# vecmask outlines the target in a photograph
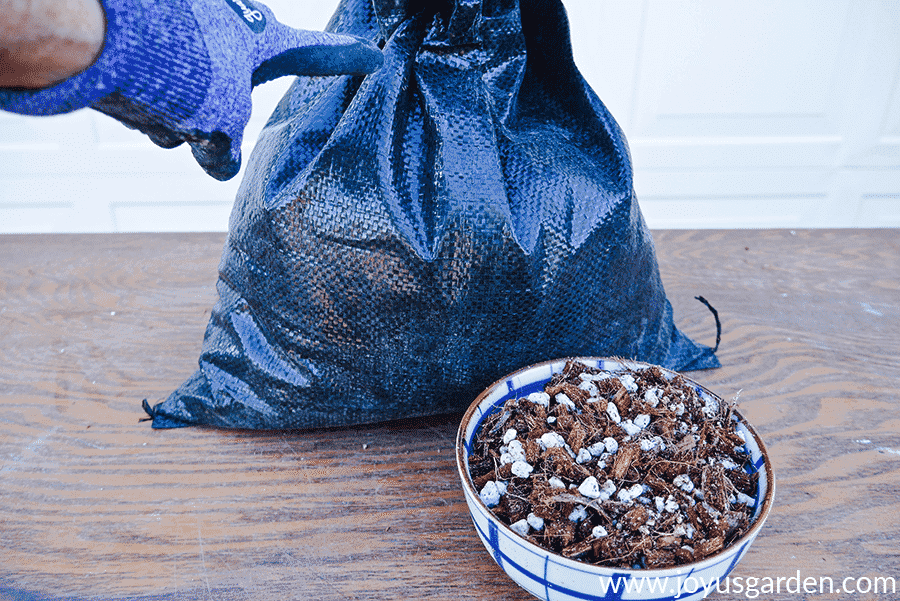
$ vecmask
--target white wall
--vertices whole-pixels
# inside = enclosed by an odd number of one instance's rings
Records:
[[[900,3],[895,0],[663,0],[582,2],[568,2],[578,65],[625,130],[631,146],[635,168],[635,184],[644,213],[651,227],[795,227],[900,226]]]
[[[651,228],[900,226],[900,1],[891,0],[564,0],[570,16],[576,63],[626,131],[634,158],[636,190]],[[185,147],[166,151],[97,112],[82,111],[54,118],[27,118],[0,112],[0,232],[219,231],[226,230],[230,209],[241,175],[223,184],[203,174]],[[299,27],[319,29],[325,25],[338,1],[268,0],[281,20]],[[285,79],[263,85],[254,92],[254,111],[242,150],[247,157],[263,124],[290,82]]]

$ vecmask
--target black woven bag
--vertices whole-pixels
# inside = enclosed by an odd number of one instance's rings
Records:
[[[675,328],[658,271],[654,247],[633,193],[630,157],[622,131],[574,67],[564,9],[558,0],[343,0],[329,28],[382,41],[386,59],[381,70],[367,77],[300,78],[284,97],[259,139],[237,198],[219,271],[218,300],[207,329],[198,371],[164,402],[149,408],[155,428],[201,423],[240,428],[298,428],[353,424],[463,410],[486,385],[506,373],[536,361],[571,355],[628,356],[681,371],[718,366],[713,350],[693,343]]]

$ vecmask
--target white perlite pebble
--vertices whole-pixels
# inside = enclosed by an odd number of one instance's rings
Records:
[[[566,487],[564,483],[559,478],[554,476],[548,479],[548,484],[553,488],[558,488],[565,489]]]
[[[612,480],[606,480],[604,484],[600,490],[600,494],[599,498],[604,501],[610,499],[615,492],[617,488],[615,484]]]
[[[603,441],[607,452],[613,454],[617,452],[618,448],[618,442],[614,438],[610,437],[606,437]]]
[[[545,407],[549,407],[550,397],[546,392],[535,392],[530,394],[526,397],[528,401]]]
[[[660,450],[664,450],[666,445],[662,438],[659,436],[654,436],[650,438],[645,438],[640,441],[640,446],[641,450],[646,451],[655,450],[653,449],[659,448]]]
[[[574,402],[564,393],[560,393],[555,396],[555,399],[558,404],[566,406],[574,409],[576,406]]]
[[[508,446],[507,451],[501,455],[501,465],[505,465],[507,463],[513,463],[517,461],[526,461],[526,455],[523,443],[518,440],[512,440]]]
[[[593,538],[601,538],[609,535],[607,531],[603,526],[599,525],[593,528],[591,534]]]
[[[530,526],[526,519],[522,519],[510,525],[510,529],[524,537],[525,537],[529,534]]]
[[[577,387],[580,389],[585,391],[592,397],[596,397],[599,395],[599,391],[594,383],[590,381],[584,381]]]
[[[487,507],[495,507],[499,502],[501,495],[500,491],[498,489],[495,481],[488,481],[479,494],[480,497]]]
[[[565,447],[566,443],[562,436],[556,432],[549,432],[541,435],[540,442],[541,446],[545,449],[559,447]]]
[[[496,481],[496,487],[498,491],[501,496],[505,494],[507,490],[507,483],[505,482],[500,481]]]
[[[756,500],[753,498],[745,494],[738,491],[736,494],[736,499],[738,503],[744,504],[751,507],[756,505]]]
[[[578,453],[576,457],[576,462],[580,464],[586,463],[592,460],[593,456],[591,452],[586,448],[581,448]]]
[[[577,523],[587,518],[588,514],[586,508],[583,506],[579,505],[569,514],[568,519],[571,521]]]
[[[651,417],[647,414],[639,414],[633,419],[633,423],[642,429],[646,428],[649,425]]]
[[[596,499],[600,497],[600,487],[597,479],[593,476],[589,476],[582,482],[578,488],[578,492],[585,497],[592,499]]]
[[[544,519],[537,516],[533,513],[529,513],[526,519],[528,524],[536,531],[541,531],[544,527]]]
[[[629,488],[622,488],[617,494],[617,499],[623,503],[627,503],[631,502],[643,493],[644,489],[643,485],[638,483]]]
[[[517,435],[517,430],[510,428],[505,433],[503,437],[503,444],[508,444],[512,441],[516,439]]]
[[[606,371],[601,371],[600,373],[594,374],[582,373],[578,377],[584,381],[594,381],[594,382],[608,379],[613,376],[610,372]]]
[[[644,399],[647,404],[654,408],[659,404],[658,389],[656,388],[651,388],[646,391],[644,395]]]
[[[526,478],[533,472],[533,468],[530,464],[525,461],[520,460],[514,462],[511,469],[512,473],[516,476],[522,478]]]
[[[721,459],[719,463],[727,470],[731,470],[740,467],[736,463],[729,458],[726,457]]]
[[[691,540],[695,531],[693,526],[689,524],[679,524],[674,528],[673,533],[676,536],[683,536]]]
[[[607,402],[606,413],[614,423],[621,423],[621,418],[617,407],[613,402]]]
[[[683,402],[679,402],[678,404],[670,404],[669,409],[674,412],[676,416],[682,416],[685,411],[685,406]]]
[[[719,406],[717,401],[710,397],[706,397],[708,398],[704,398],[704,406],[702,409],[702,411],[706,417],[711,418],[718,412]]]
[[[525,445],[523,445],[521,440],[514,440],[509,443],[509,448],[507,451],[512,458],[513,462],[518,461],[525,461]]]
[[[557,420],[558,419],[554,416],[548,416],[546,420],[549,425],[553,425]]]
[[[606,450],[605,442],[600,441],[589,446],[587,449],[591,454],[592,456],[597,457],[601,456]]]
[[[694,490],[694,485],[687,474],[680,474],[673,479],[673,485],[685,491],[685,492],[690,493]]]
[[[668,495],[666,499],[660,496],[653,497],[658,512],[661,513],[664,511],[669,513],[673,513],[679,509],[679,505],[672,495]]]
[[[635,424],[630,420],[624,420],[619,424],[622,429],[630,436],[634,436],[641,431],[641,427]]]
[[[633,393],[638,391],[638,387],[633,376],[629,374],[619,375],[618,378],[619,380],[626,389],[627,390]]]

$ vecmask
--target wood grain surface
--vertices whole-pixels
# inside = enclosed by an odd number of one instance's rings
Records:
[[[460,415],[344,429],[255,433],[201,428],[155,431],[142,422],[141,399],[161,400],[194,371],[209,310],[215,300],[215,274],[224,234],[0,236],[0,599],[214,599],[218,600],[363,599],[530,599],[493,562],[475,535],[458,481],[451,447]],[[831,577],[839,588],[842,578],[900,577],[900,257],[897,230],[654,231],[662,275],[680,327],[697,340],[712,344],[715,330],[711,313],[692,297],[703,294],[722,318],[721,368],[691,375],[726,398],[740,393],[739,406],[767,442],[777,477],[776,505],[763,531],[733,575],[745,577]],[[782,590],[763,599],[898,599],[900,595],[794,594]],[[742,594],[715,593],[715,599],[745,599]]]

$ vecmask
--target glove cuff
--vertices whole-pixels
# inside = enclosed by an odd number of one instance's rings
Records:
[[[210,60],[189,3],[177,0],[148,4],[139,0],[101,0],[106,18],[106,28],[103,48],[94,63],[82,72],[50,87],[38,90],[22,90],[0,89],[0,109],[31,115],[51,115],[65,113],[97,104],[106,105],[101,110],[115,112],[106,108],[117,104],[116,98],[125,98],[149,115],[165,116],[177,122],[193,114],[204,100],[210,81]],[[124,111],[130,116],[134,111],[134,105]]]

